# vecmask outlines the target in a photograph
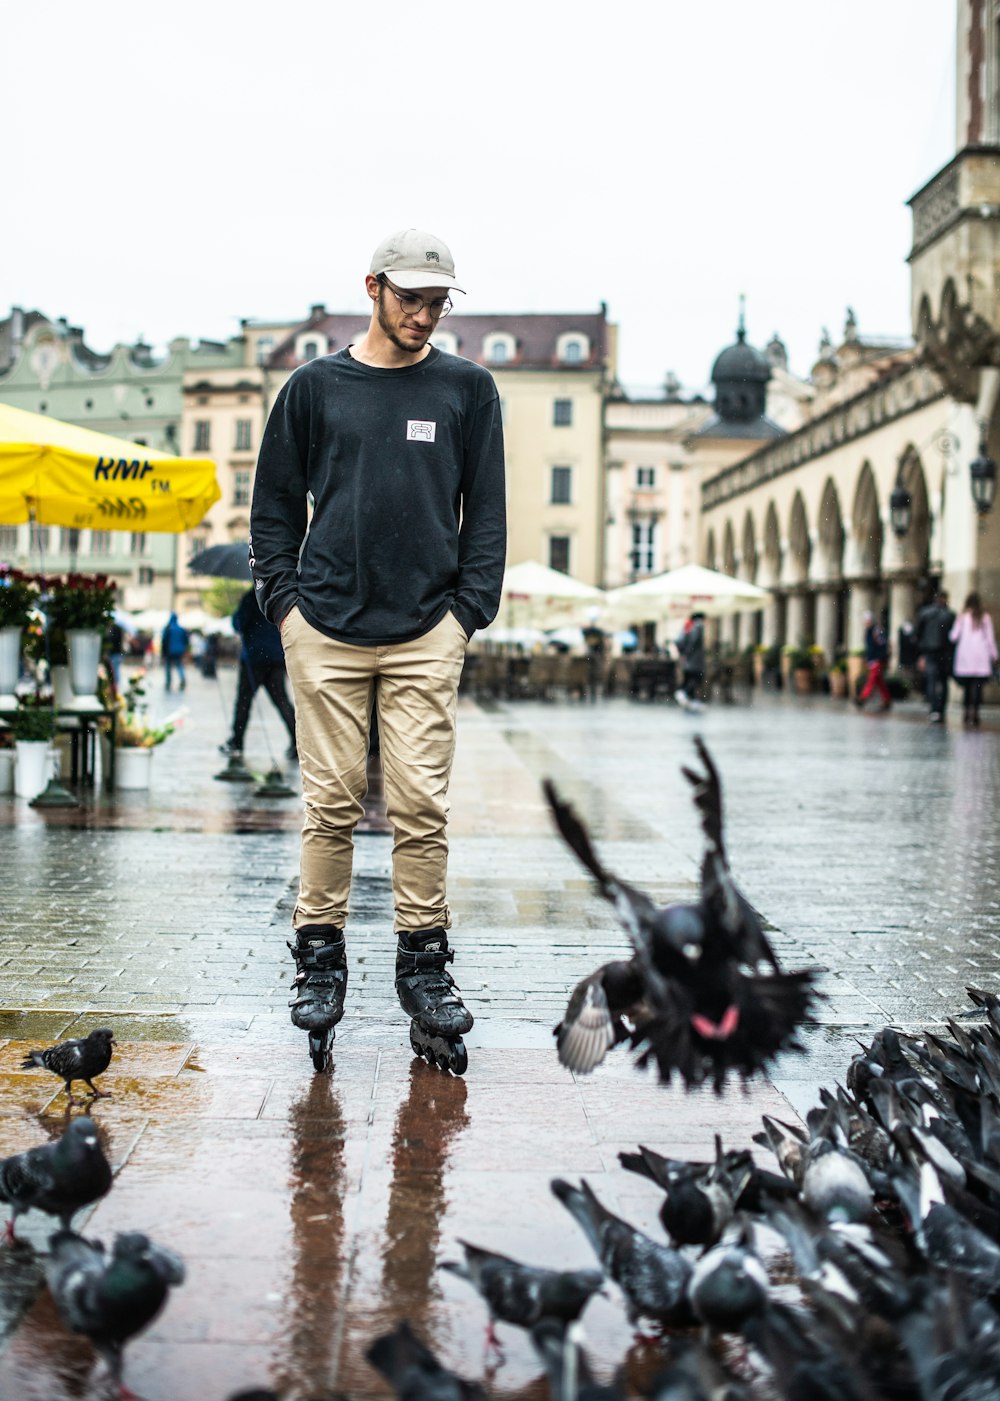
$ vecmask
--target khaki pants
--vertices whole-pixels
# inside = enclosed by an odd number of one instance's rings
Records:
[[[365,648],[335,641],[315,630],[294,607],[280,626],[287,667],[295,698],[296,735],[306,811],[301,844],[299,894],[292,925],[346,925],[351,880],[354,827],[363,814],[371,710],[376,705],[388,817],[395,831],[392,859],[395,931],[451,927],[446,899],[448,788],[455,747],[457,691],[468,641],[463,629],[450,610],[433,630],[412,642]]]

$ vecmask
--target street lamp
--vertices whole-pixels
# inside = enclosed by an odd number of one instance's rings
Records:
[[[901,539],[908,533],[912,518],[912,499],[910,493],[899,478],[890,495],[889,502],[889,509],[891,526],[896,536]]]
[[[988,456],[986,443],[984,438],[980,443],[979,454],[970,464],[970,484],[977,515],[984,516],[990,511],[995,501],[997,486],[997,463]]]

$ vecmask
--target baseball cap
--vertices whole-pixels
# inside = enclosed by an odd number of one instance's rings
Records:
[[[395,232],[382,241],[375,250],[369,271],[373,275],[386,274],[395,285],[403,288],[440,287],[462,292],[455,282],[454,260],[448,246],[427,231],[409,228]]]

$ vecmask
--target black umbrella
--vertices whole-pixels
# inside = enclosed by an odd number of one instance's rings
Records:
[[[190,573],[250,582],[252,578],[248,556],[248,546],[245,541],[211,546],[193,556],[188,565],[188,569]]]

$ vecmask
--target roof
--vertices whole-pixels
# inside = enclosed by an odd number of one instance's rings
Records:
[[[765,383],[771,378],[771,366],[765,355],[745,341],[745,331],[740,327],[737,342],[723,350],[715,360],[711,373],[711,380],[717,384],[722,380],[753,381]]]
[[[770,439],[787,436],[787,431],[770,419],[763,415],[750,420],[726,421],[717,414],[714,415],[692,433],[692,437],[745,440]]]
[[[454,313],[438,324],[437,333],[456,337],[458,353],[479,364],[490,364],[497,369],[602,369],[609,353],[606,311],[565,313],[505,313],[466,315]],[[322,333],[328,340],[331,352],[339,350],[364,334],[369,324],[367,314],[324,313],[300,324],[272,353],[267,364],[273,368],[293,369],[299,362],[295,355],[295,345],[299,336],[313,332]],[[510,334],[515,340],[515,355],[501,364],[488,361],[482,353],[486,336],[497,332]],[[586,337],[589,343],[589,355],[580,361],[569,362],[556,356],[559,337],[575,331]]]

